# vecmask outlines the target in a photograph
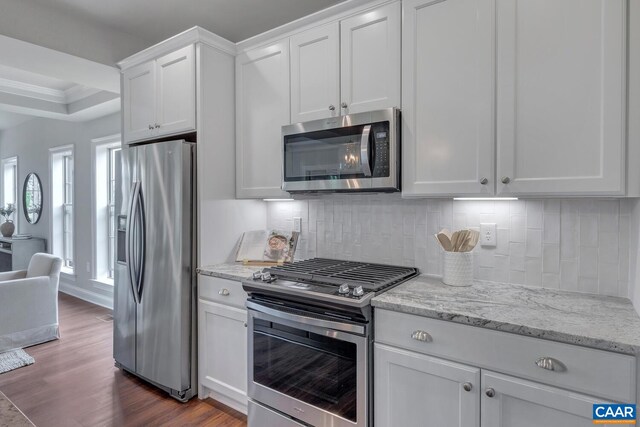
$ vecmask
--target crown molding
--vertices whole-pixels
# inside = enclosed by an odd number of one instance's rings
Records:
[[[191,44],[199,43],[203,43],[224,53],[234,56],[236,55],[236,44],[200,27],[196,26],[133,55],[117,63],[118,67],[122,70],[124,70],[159,57]]]

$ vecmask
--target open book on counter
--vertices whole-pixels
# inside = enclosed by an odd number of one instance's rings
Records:
[[[248,231],[243,234],[236,256],[236,261],[243,262],[287,263],[293,261],[300,232],[285,232],[278,230],[256,230],[254,231]]]

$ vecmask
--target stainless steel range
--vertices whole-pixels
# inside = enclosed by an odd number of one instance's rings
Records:
[[[316,258],[258,271],[251,280],[243,281],[243,287],[249,294],[247,305],[249,316],[248,363],[249,427],[313,426],[318,427],[368,427],[372,425],[370,405],[371,389],[371,369],[373,320],[370,302],[374,296],[416,276],[419,271],[414,268]]]

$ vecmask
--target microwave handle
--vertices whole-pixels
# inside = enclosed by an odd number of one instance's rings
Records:
[[[362,170],[366,178],[367,177],[371,177],[372,174],[370,165],[369,150],[369,142],[371,129],[371,125],[366,125],[363,129],[360,145],[360,158]]]

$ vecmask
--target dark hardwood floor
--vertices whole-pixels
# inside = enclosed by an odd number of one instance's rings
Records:
[[[115,368],[112,356],[112,322],[105,319],[110,311],[64,294],[59,295],[59,317],[61,332],[61,339],[25,349],[36,360],[35,364],[0,375],[0,390],[20,408],[37,427],[118,426],[223,426],[227,427],[246,426],[246,416],[210,399],[202,401],[196,397],[185,404],[179,403],[163,392]]]

